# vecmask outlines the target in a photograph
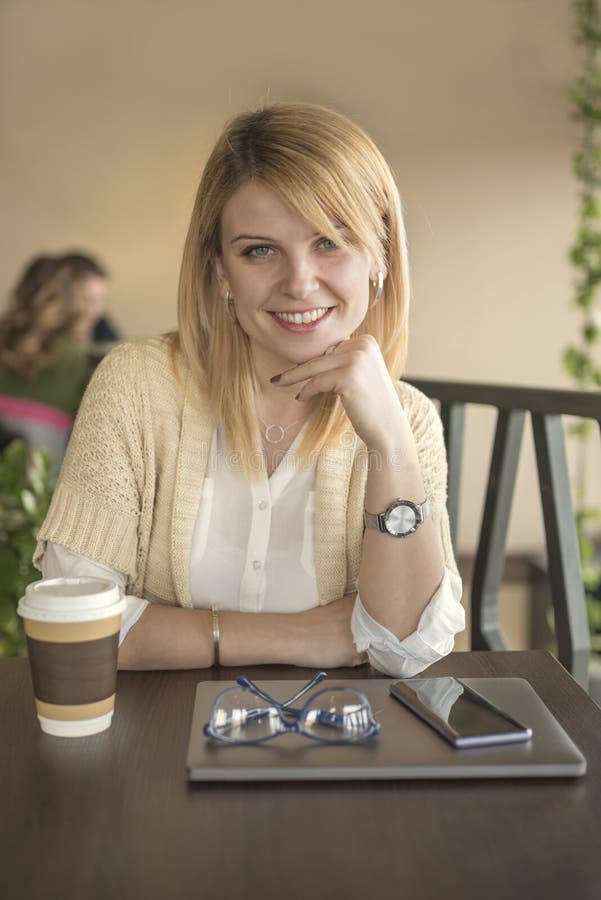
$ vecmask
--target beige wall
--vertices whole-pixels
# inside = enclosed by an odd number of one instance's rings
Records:
[[[576,191],[569,164],[578,133],[569,116],[568,88],[577,70],[571,3],[562,0],[373,0],[354,14],[346,0],[212,4],[188,0],[2,0],[0,10],[2,234],[0,272],[7,289],[30,254],[77,245],[97,252],[113,271],[111,310],[128,336],[148,335],[173,327],[179,258],[195,189],[204,159],[226,116],[265,100],[303,99],[334,106],[356,118],[376,139],[393,164],[403,196],[410,236],[414,291],[409,371],[415,375],[565,386],[558,355],[578,321],[569,308],[571,274],[565,257],[575,226]],[[462,544],[469,549],[478,525],[477,486],[484,476],[483,434],[487,427],[477,418],[470,427],[469,482],[462,523]],[[531,465],[526,459],[522,479],[525,494],[514,518],[511,541],[514,546],[537,546],[542,539]]]

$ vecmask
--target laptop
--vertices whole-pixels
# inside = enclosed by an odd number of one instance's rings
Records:
[[[228,745],[205,737],[202,726],[209,721],[213,701],[227,687],[236,687],[235,682],[202,682],[197,685],[186,766],[188,781],[376,780],[386,779],[416,780],[433,779],[577,777],[586,773],[586,760],[526,679],[519,678],[489,677],[485,678],[461,678],[464,683],[532,729],[533,735],[529,742],[458,750],[388,693],[394,678],[343,680],[329,679],[322,685],[352,687],[366,694],[381,730],[378,735],[365,741],[348,745],[324,745],[297,734],[285,734],[260,745]],[[256,683],[270,695],[283,702],[303,687],[306,682],[261,680]]]

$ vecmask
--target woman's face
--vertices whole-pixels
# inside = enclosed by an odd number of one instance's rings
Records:
[[[249,337],[254,360],[261,373],[268,376],[322,354],[331,346],[350,336],[364,319],[369,301],[370,278],[375,278],[377,268],[372,256],[362,247],[348,250],[315,232],[314,227],[283,203],[271,189],[248,181],[234,193],[224,207],[221,219],[221,238],[222,254],[215,262],[221,292],[230,291],[240,325]]]
[[[106,278],[92,274],[88,274],[83,280],[83,288],[89,307],[89,316],[93,324],[100,319],[104,313],[106,306],[106,298],[108,290],[108,284]]]

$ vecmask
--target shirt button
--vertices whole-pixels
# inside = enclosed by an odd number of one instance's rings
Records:
[[[268,505],[266,501],[265,500],[261,500],[258,504],[258,508],[261,510],[265,510],[266,509]]]
[[[252,563],[252,568],[255,570],[257,570],[261,568],[261,562],[258,560],[253,560]]]

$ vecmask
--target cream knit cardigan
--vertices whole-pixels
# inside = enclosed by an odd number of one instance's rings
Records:
[[[127,574],[127,592],[158,603],[190,607],[189,560],[193,529],[197,513],[214,425],[207,404],[184,361],[167,338],[158,338],[122,344],[110,353],[98,367],[84,396],[47,517],[40,531],[34,561],[39,568],[47,540]],[[356,451],[354,432],[346,432],[336,448],[323,450],[316,463],[315,558],[320,603],[325,604],[355,589],[361,556],[367,456],[363,443]],[[396,386],[416,441],[427,496],[431,501],[447,567],[456,571],[450,540],[446,504],[446,460],[440,419],[431,401],[414,388],[401,382]]]

